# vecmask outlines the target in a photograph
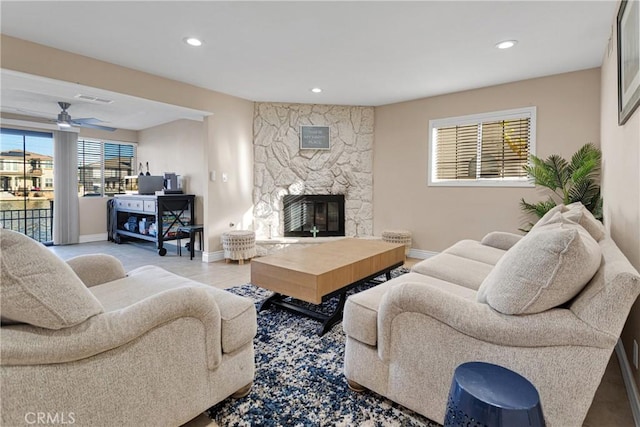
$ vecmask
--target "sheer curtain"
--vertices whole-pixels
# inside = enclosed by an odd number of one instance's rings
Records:
[[[72,132],[54,131],[54,189],[53,241],[55,245],[62,245],[79,243],[79,205],[77,183],[77,149],[78,133]]]

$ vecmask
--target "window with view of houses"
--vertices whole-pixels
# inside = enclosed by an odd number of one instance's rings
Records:
[[[41,242],[50,242],[52,238],[52,222],[54,211],[54,199],[55,183],[54,178],[53,133],[47,132],[0,128],[0,226],[23,233]],[[125,176],[134,174],[136,151],[136,145],[130,143],[78,140],[78,196],[109,196],[124,192]]]
[[[535,107],[434,120],[429,121],[429,147],[428,184],[446,186],[531,186],[524,168],[529,162],[530,155],[535,154],[535,139],[536,111]]]
[[[49,132],[44,132],[1,128],[0,136],[0,226],[23,233],[41,242],[48,242],[52,240],[52,231],[51,222],[53,214],[53,201],[54,197],[53,180],[54,173],[53,152],[53,135]]]
[[[125,177],[135,174],[136,147],[134,144],[83,140],[78,140],[78,192],[80,196],[110,196],[125,192]]]

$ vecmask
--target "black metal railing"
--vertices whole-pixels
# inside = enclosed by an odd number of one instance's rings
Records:
[[[17,210],[4,210],[0,211],[0,222],[3,228],[8,229],[22,233],[40,242],[45,243],[52,242],[53,208],[53,201],[51,200],[48,208],[33,208]]]

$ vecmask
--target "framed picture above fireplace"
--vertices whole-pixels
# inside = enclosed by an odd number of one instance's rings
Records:
[[[326,150],[330,150],[330,128],[327,126],[300,126],[300,148],[303,149]]]

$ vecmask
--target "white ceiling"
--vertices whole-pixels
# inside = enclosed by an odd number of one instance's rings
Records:
[[[601,66],[618,2],[608,1],[384,1],[323,2],[301,1],[276,2],[160,1],[44,1],[1,1],[1,33],[255,101],[360,105],[381,105],[508,82]],[[115,127],[142,129],[143,116],[153,114],[142,107],[136,110],[140,115],[128,113],[130,121],[120,121],[116,113],[108,117],[107,107],[117,112],[119,101],[108,106],[93,106],[87,113],[102,120],[109,119]],[[29,88],[14,88],[2,73],[2,109],[7,111],[21,100],[19,91],[29,92]],[[24,100],[22,109],[39,110],[44,108],[35,95]],[[188,36],[198,36],[206,41],[201,48],[188,47],[182,40]],[[517,47],[502,51],[493,46],[504,39],[518,39]],[[45,91],[42,102],[62,100]],[[77,114],[72,107],[69,111],[73,117],[87,116],[77,106]],[[324,92],[315,95],[309,91],[320,86]]]
[[[76,84],[49,79],[3,69],[0,74],[1,84],[0,104],[3,112],[46,119],[54,119],[61,110],[58,101],[65,101],[71,104],[67,111],[73,119],[88,118],[95,118],[103,122],[96,124],[124,129],[141,130],[179,119],[201,120],[210,113],[162,103]],[[77,95],[93,97],[113,102],[107,103],[79,99]]]

